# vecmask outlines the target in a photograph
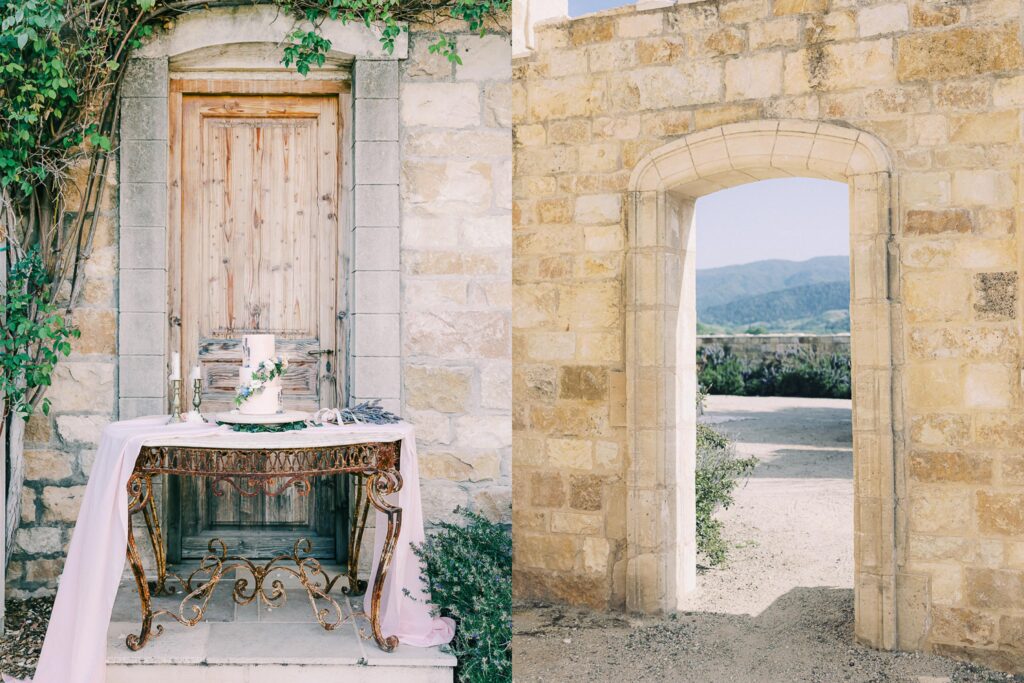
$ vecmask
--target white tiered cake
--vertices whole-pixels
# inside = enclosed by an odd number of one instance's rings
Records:
[[[272,368],[276,360],[275,353],[275,337],[271,334],[253,334],[242,336],[243,364],[239,371],[239,396],[244,398],[238,408],[239,412],[246,415],[273,415],[283,411],[281,395],[281,379],[278,375],[268,382],[262,382],[253,378],[253,374],[261,370],[261,363],[267,368]]]

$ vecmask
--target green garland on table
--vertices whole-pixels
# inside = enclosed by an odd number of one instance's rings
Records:
[[[304,421],[297,421],[293,422],[272,424],[247,424],[218,422],[219,425],[227,425],[231,427],[233,431],[245,433],[278,433],[301,430],[307,427]]]

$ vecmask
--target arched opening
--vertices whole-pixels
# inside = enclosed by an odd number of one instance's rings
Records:
[[[750,182],[702,196],[696,203],[696,289],[698,389],[696,454],[698,569],[697,588],[684,599],[687,612],[769,618],[786,613],[803,624],[852,619],[853,557],[853,482],[849,347],[849,193],[847,184],[819,178],[790,177]]]
[[[696,414],[695,284],[696,262],[694,220],[696,199],[722,189],[760,180],[783,177],[823,178],[847,183],[850,189],[850,226],[854,465],[854,545],[856,630],[859,639],[881,648],[894,646],[895,600],[894,548],[897,510],[893,461],[898,444],[893,427],[901,403],[893,398],[893,376],[902,360],[893,356],[890,308],[898,295],[888,253],[892,234],[889,160],[882,146],[869,134],[836,125],[797,121],[764,121],[729,125],[689,135],[652,152],[639,163],[630,178],[629,249],[627,260],[627,415],[631,459],[627,477],[627,605],[634,610],[653,611],[686,608],[686,596],[696,588],[696,550],[694,481]]]

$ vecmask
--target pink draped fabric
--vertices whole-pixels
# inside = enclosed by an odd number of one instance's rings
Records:
[[[201,436],[227,430],[223,427],[187,423],[167,425],[165,415],[112,423],[105,427],[72,538],[34,681],[38,683],[103,683],[105,679],[107,629],[123,571],[127,541],[127,482],[144,443],[166,437]],[[392,566],[383,590],[382,627],[385,636],[396,635],[403,645],[428,646],[448,643],[455,633],[452,620],[432,617],[426,600],[418,561],[408,544],[424,541],[414,431],[410,425],[403,423],[395,425],[363,425],[322,427],[352,436],[352,440],[402,441],[401,471],[405,485],[396,495],[403,510],[403,525]],[[386,517],[378,512],[376,523],[379,530],[386,524]],[[377,533],[375,558],[379,552],[382,535]],[[5,676],[6,683],[29,683]],[[406,598],[405,590],[420,600]]]
[[[400,643],[422,647],[449,643],[454,635],[454,623],[451,619],[431,617],[426,587],[421,578],[421,566],[411,547],[425,541],[414,428],[406,423],[387,426],[399,433],[401,442],[401,471],[404,486],[388,501],[402,508],[402,528],[389,573],[382,592],[381,611],[381,626],[385,637],[393,634],[398,636]],[[385,513],[377,512],[375,523],[375,539],[370,581],[364,600],[364,612],[369,613],[373,584],[384,539],[387,520]],[[360,434],[366,441],[391,439],[374,439],[373,435],[381,430],[381,425],[350,425],[325,429],[341,429]]]

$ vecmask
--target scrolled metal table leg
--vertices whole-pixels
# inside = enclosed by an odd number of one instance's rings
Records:
[[[387,576],[401,530],[402,516],[402,509],[389,503],[384,497],[400,490],[402,486],[402,475],[396,470],[375,471],[367,477],[366,487],[367,497],[372,505],[387,516],[387,530],[376,572],[371,598],[370,623],[374,638],[380,648],[386,652],[392,652],[400,642],[396,636],[383,637],[380,624],[380,608],[383,586]],[[375,529],[378,534],[381,529]]]
[[[166,587],[167,571],[166,552],[156,504],[155,496],[148,494],[146,504],[142,510],[147,528],[151,545],[153,549],[157,565],[157,576],[153,591],[154,595],[170,594],[172,592]],[[152,478],[146,474],[146,485],[148,490],[152,491]]]
[[[127,528],[127,558],[133,572],[139,597],[142,617],[140,634],[129,634],[126,639],[126,646],[135,652],[143,648],[154,634],[154,630],[152,626],[153,612],[149,587],[134,535],[132,519],[135,512],[145,509],[152,494],[150,483],[140,473],[133,473],[127,485],[129,501]],[[162,633],[164,626],[158,625],[155,630],[155,635]]]
[[[359,596],[364,594],[367,585],[367,581],[362,581],[358,578],[360,553],[370,505],[369,497],[363,494],[362,482],[355,487],[356,498],[349,535],[347,576],[348,584],[342,591],[347,596]],[[355,474],[356,477],[365,478],[361,475]]]

